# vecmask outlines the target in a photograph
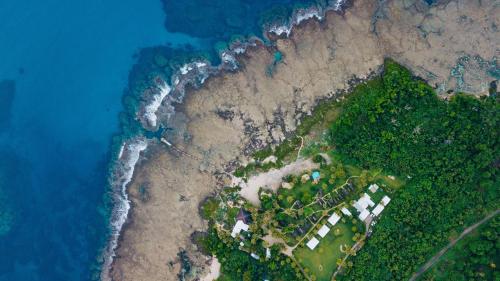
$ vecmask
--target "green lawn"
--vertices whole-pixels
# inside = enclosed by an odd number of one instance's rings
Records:
[[[308,270],[311,277],[315,276],[317,281],[330,281],[331,277],[337,266],[337,260],[345,256],[340,250],[341,245],[347,245],[351,246],[355,243],[351,240],[354,235],[351,229],[352,226],[349,221],[347,224],[339,222],[330,231],[324,238],[320,239],[320,242],[314,250],[310,250],[305,244],[309,240],[305,240],[303,244],[294,250],[293,254],[299,263]],[[337,228],[340,232],[340,236],[336,236],[334,232]]]

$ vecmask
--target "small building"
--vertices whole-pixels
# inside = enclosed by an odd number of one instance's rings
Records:
[[[306,246],[312,250],[314,250],[317,245],[319,244],[319,240],[314,237],[312,239],[308,241],[306,245],[308,245]]]
[[[374,207],[375,205],[376,204],[372,201],[370,196],[366,193],[365,192],[363,196],[364,198],[364,199],[366,202],[370,207]]]
[[[379,188],[380,187],[376,184],[372,184],[369,186],[369,190],[373,193],[377,192],[377,191]]]
[[[372,207],[376,204],[371,200],[371,198],[368,194],[364,193],[363,196],[356,201],[355,201],[353,205],[357,210],[360,214],[361,213],[366,210],[369,206]]]
[[[365,209],[365,210],[360,213],[359,216],[358,216],[361,221],[364,221],[370,214],[370,212],[369,211]]]
[[[236,217],[237,222],[239,220],[240,220],[244,222],[245,224],[249,224],[249,223],[251,220],[251,214],[242,208],[240,208],[239,212]]]
[[[323,238],[325,237],[330,230],[330,229],[327,225],[323,225],[318,231],[317,234]]]
[[[249,254],[251,255],[251,257],[257,260],[259,260],[260,257],[254,253]]]
[[[388,204],[391,200],[391,198],[386,195],[382,198],[382,202],[384,206],[387,206]]]
[[[352,214],[347,208],[343,207],[341,210],[342,213],[347,216],[351,217],[352,215]]]
[[[249,227],[246,223],[241,220],[238,220],[233,228],[231,235],[234,238],[236,238],[237,235],[240,234],[241,231],[248,231]]]
[[[373,209],[372,214],[376,216],[380,215],[380,214],[384,209],[384,207],[381,203],[379,204]]]
[[[266,259],[272,258],[271,257],[271,252],[270,248],[266,248]]]
[[[333,226],[340,220],[340,216],[336,213],[333,213],[328,219],[327,221]]]

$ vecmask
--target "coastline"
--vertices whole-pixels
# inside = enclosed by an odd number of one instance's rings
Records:
[[[178,114],[174,115],[172,110],[176,107],[181,107],[180,115],[189,116],[185,119],[190,120],[190,124],[183,125],[202,132],[201,125],[191,124],[194,123],[193,108],[199,109],[202,102],[199,97],[189,94],[192,92],[209,91],[215,89],[225,80],[225,76],[233,77],[238,75],[234,67],[236,65],[242,65],[238,69],[242,71],[246,70],[247,65],[251,64],[250,60],[254,59],[260,62],[269,61],[271,54],[265,45],[256,40],[255,45],[251,44],[245,46],[245,52],[240,51],[243,46],[237,46],[232,49],[233,53],[222,53],[221,58],[223,62],[221,66],[215,67],[208,65],[200,65],[196,67],[189,65],[185,68],[193,67],[191,70],[186,71],[175,74],[172,79],[174,85],[169,93],[163,97],[169,100],[161,99],[160,104],[163,104],[155,114],[161,122],[170,121],[174,124],[181,123],[182,119]],[[295,30],[301,36],[308,36],[303,34],[310,29],[314,29],[313,32],[317,32],[321,25],[328,25],[328,18],[335,18],[337,17],[326,12],[324,22],[318,22],[318,17],[314,16],[305,19],[292,27],[288,33],[282,33],[277,34],[277,38],[273,38],[278,50],[289,49],[296,45]],[[309,96],[309,103],[304,106],[304,112],[295,112],[286,114],[292,121],[288,120],[289,131],[293,131],[293,121],[298,120],[312,108],[323,98],[327,98],[333,94],[317,93]],[[284,134],[286,130],[281,130],[284,132],[278,132],[276,136],[272,136],[273,132],[270,133],[271,137],[261,138],[261,135],[257,135],[255,143],[250,136],[252,143],[249,149],[243,149],[246,151],[254,150],[270,143],[276,143],[284,139]],[[102,276],[103,280],[111,280],[106,272],[111,270],[115,248],[122,246],[117,243],[123,238],[119,234],[125,231],[124,225],[125,221],[118,228],[117,224],[118,233],[116,239],[116,244],[112,247],[112,252],[109,264],[104,267]],[[120,198],[124,200],[128,203],[127,186],[135,181],[134,169],[142,171],[142,167],[136,167],[134,162],[133,168],[128,170],[130,178],[122,187],[123,193],[118,193]],[[217,166],[223,171],[229,162],[234,160],[232,156],[237,155],[237,159],[241,154],[233,150],[229,153],[225,153],[222,159],[215,159]],[[176,143],[188,145],[192,144],[183,140],[183,134],[188,128],[179,130],[172,135],[168,135],[169,139]],[[211,145],[203,141],[197,140],[197,148],[188,148],[189,151],[198,152],[200,148],[204,151],[212,150]],[[374,68],[380,64],[380,60],[384,57],[382,50],[377,56],[379,58],[369,63]],[[363,75],[370,75],[365,70],[356,69],[351,72],[362,73],[365,71]],[[244,132],[247,126],[243,124],[232,125],[243,129]],[[217,171],[210,171],[210,167],[205,167],[204,171],[217,174]],[[155,128],[157,124],[144,124],[145,127]],[[128,206],[125,213],[119,213],[126,218],[130,207]],[[188,106],[187,103],[198,103],[198,106]],[[344,79],[344,92],[348,89],[345,85],[347,83]],[[287,38],[282,38],[283,34],[287,34]],[[178,77],[187,77],[186,81]],[[126,156],[126,153],[118,153],[122,156]],[[210,160],[214,160],[214,156],[209,156]],[[236,143],[242,139],[232,140]],[[230,98],[225,95],[223,100]],[[371,66],[369,71],[374,71]],[[201,62],[193,62],[194,65]],[[231,110],[231,106],[229,106],[227,110]],[[267,56],[262,54],[268,52]],[[260,127],[263,125],[256,125],[255,126]],[[140,160],[138,156],[136,162]],[[132,220],[129,215],[128,220]],[[339,19],[331,19],[334,21]],[[232,103],[237,105],[237,102]],[[246,112],[252,112],[247,110]]]
[[[163,122],[168,121],[175,112],[175,103],[181,104],[187,88],[193,87],[198,88],[204,84],[205,80],[215,76],[223,75],[227,72],[239,71],[238,63],[249,49],[262,46],[267,47],[260,38],[254,37],[244,42],[233,42],[228,49],[223,51],[219,54],[221,62],[218,66],[212,66],[208,60],[195,60],[182,66],[172,75],[170,84],[158,77],[155,79],[159,93],[154,92],[149,97],[148,103],[142,104],[137,112],[137,119],[141,121],[143,128],[154,131],[158,129],[157,121],[159,117],[163,119]],[[102,267],[100,276],[101,280],[112,280],[109,275],[116,254],[115,250],[120,246],[121,234],[132,221],[129,215],[132,205],[127,193],[127,187],[134,177],[134,171],[141,160],[141,154],[148,149],[148,140],[141,136],[136,136],[122,142],[119,149],[115,163],[112,168],[112,174],[110,179],[112,188],[112,209],[110,221],[110,238],[102,254]],[[342,9],[348,5],[349,0],[339,0],[332,6],[321,10],[317,5],[305,9],[301,8],[294,10],[288,22],[283,25],[275,23],[265,28],[264,36],[268,39],[267,34],[272,33],[279,37],[284,36],[278,31],[284,28],[287,30],[285,37],[289,37],[293,29],[310,20],[321,20],[329,12],[342,12]]]

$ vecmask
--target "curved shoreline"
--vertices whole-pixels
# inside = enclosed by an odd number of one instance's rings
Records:
[[[157,76],[156,83],[157,92],[149,97],[149,103],[142,104],[137,112],[137,117],[145,129],[154,131],[158,129],[158,124],[169,120],[175,112],[175,104],[181,104],[187,87],[200,88],[208,78],[222,74],[226,71],[237,71],[239,67],[238,57],[245,54],[249,48],[257,47],[264,44],[260,38],[250,38],[249,41],[233,43],[228,49],[220,53],[221,64],[213,67],[209,61],[194,61],[184,65],[172,75],[170,85]],[[116,250],[119,246],[120,236],[124,226],[129,219],[128,215],[131,207],[127,192],[127,186],[132,181],[135,168],[141,157],[141,153],[147,150],[148,140],[141,136],[137,136],[122,142],[113,168],[113,172],[110,181],[113,205],[110,222],[110,238],[102,254],[102,265],[100,278],[105,281],[112,280],[109,274],[113,264]],[[272,33],[276,36],[281,37],[286,34],[289,38],[294,28],[306,23],[310,20],[319,21],[323,20],[327,12],[341,12],[344,7],[348,5],[349,1],[343,0],[338,0],[333,6],[322,9],[316,6],[294,10],[287,24],[274,23],[268,26],[264,31],[265,36]]]
[[[291,109],[287,114],[296,120],[308,113],[313,105],[317,103],[319,99],[332,96],[331,91],[345,90],[353,77],[364,77],[379,66],[384,56],[394,56],[404,64],[409,64],[411,69],[417,69],[417,75],[427,79],[426,72],[436,71],[440,79],[430,80],[437,83],[442,81],[449,82],[449,72],[458,55],[451,53],[448,47],[423,48],[421,53],[415,55],[415,46],[422,42],[411,41],[406,45],[398,45],[393,43],[393,33],[385,32],[385,37],[367,30],[367,27],[373,27],[373,13],[379,6],[366,0],[359,2],[347,18],[329,17],[332,21],[324,21],[318,24],[318,20],[312,15],[312,19],[303,21],[310,24],[300,24],[304,32],[297,32],[298,36],[292,31],[289,38],[283,41],[281,37],[271,32],[270,36],[276,36],[276,46],[267,46],[256,40],[255,45],[247,46],[247,51],[243,54],[239,53],[232,57],[228,54],[226,62],[241,64],[241,69],[247,69],[250,74],[250,78],[242,71],[236,72],[233,68],[225,69],[204,65],[204,71],[198,72],[198,68],[191,66],[191,70],[187,66],[184,72],[172,77],[173,84],[180,87],[177,92],[175,88],[163,102],[158,112],[159,120],[176,122],[184,124],[189,127],[189,133],[195,133],[198,138],[194,146],[183,147],[198,155],[206,155],[198,153],[208,153],[207,161],[217,161],[218,164],[225,165],[239,155],[234,149],[241,149],[236,142],[242,142],[247,145],[246,141],[251,141],[243,151],[249,151],[269,142],[278,142],[283,139],[279,134],[295,130],[294,121],[289,122],[281,121],[286,128],[274,135],[272,128],[275,124],[268,125],[265,120],[273,120],[273,114],[276,109],[271,106],[281,98],[280,105],[288,106],[285,110]],[[163,264],[164,260],[158,261],[158,252],[137,247],[163,246],[162,253],[170,246],[184,247],[184,242],[174,241],[175,237],[170,236],[170,244],[161,239],[166,239],[164,234],[170,234],[163,224],[158,226],[172,215],[157,215],[161,212],[173,210],[168,208],[158,208],[136,201],[140,206],[132,212],[137,214],[135,222],[149,228],[153,227],[155,231],[163,230],[161,237],[152,233],[147,237],[146,229],[135,227],[127,230],[126,246],[120,245],[120,251],[123,262],[115,263],[118,272],[129,274],[138,268],[131,269],[126,267],[135,264],[136,253],[140,259],[149,254],[149,263],[156,263],[156,271],[149,271],[141,267],[140,271],[146,279],[159,270],[164,270]],[[163,200],[162,204],[168,203],[180,206],[176,200],[169,198],[176,194],[181,196],[186,192],[194,197],[193,190],[189,190],[188,183],[200,189],[194,191],[195,194],[207,192],[207,188],[200,187],[194,179],[199,171],[206,172],[208,167],[200,167],[205,164],[186,159],[176,160],[176,156],[161,152],[158,156],[163,158],[152,164],[150,159],[145,170],[139,172],[134,178],[155,174],[160,181],[164,181],[167,174],[174,179],[174,185],[185,190],[180,192],[169,184],[164,182],[156,188],[169,188],[167,198],[164,190],[155,190],[162,192],[157,199]],[[267,98],[265,92],[279,90],[280,86],[270,87],[261,84],[258,92],[254,78],[263,78],[259,81],[266,83],[271,79],[264,79],[260,68],[256,68],[256,64],[269,63],[274,50],[284,51],[285,55],[285,63],[279,65],[280,69],[277,73],[278,79],[285,77],[287,81],[275,80],[271,83],[282,83],[287,92],[277,91],[275,96]],[[415,40],[415,21],[409,19],[402,22],[404,26],[398,27],[401,22],[391,23],[384,23],[391,28],[396,28],[396,35],[405,40]],[[333,37],[333,46],[337,46],[336,37],[340,37],[344,34],[344,38],[339,38],[340,45],[347,46],[333,54],[328,53],[325,61],[322,51],[312,52],[311,48],[323,46],[314,44],[318,41],[329,44]],[[388,5],[396,9],[395,13],[401,12],[420,15],[419,7],[412,7],[408,10],[397,10],[402,8],[390,0]],[[441,14],[442,10],[454,10],[450,6],[433,9],[433,13],[445,19],[455,19],[459,14],[455,12],[450,16]],[[177,176],[179,169],[171,165],[186,165],[190,170],[187,174],[195,177],[188,179]],[[299,91],[308,88],[298,103],[288,101],[291,91],[295,94],[296,86]],[[490,59],[491,52],[487,50],[492,42],[486,40],[487,44],[478,46],[480,51],[484,58]],[[475,53],[471,48],[478,47],[465,42],[458,42],[458,49],[464,52]],[[187,224],[195,223],[198,228],[202,225],[193,217],[188,220],[182,220],[182,216],[173,217]],[[151,226],[151,221],[145,222],[139,219],[151,215],[156,216],[156,224]],[[234,82],[243,82],[238,85],[230,85],[226,88],[221,84],[226,78]],[[454,36],[453,32],[437,38],[437,43],[449,41],[449,35]],[[184,100],[184,90],[196,88],[198,95],[187,94]],[[137,184],[131,183],[129,187],[129,193],[135,201],[133,194]],[[296,70],[300,70],[302,64],[307,73],[301,72],[301,77],[295,76]],[[190,231],[187,226],[176,223],[179,230]],[[442,21],[452,27],[453,31],[457,24],[452,21]],[[167,164],[160,173],[156,164]],[[325,68],[317,69],[319,63],[315,59],[324,60],[321,65]],[[208,179],[213,177],[206,174],[196,179]],[[248,99],[254,93],[259,101]],[[229,152],[218,146],[231,146]],[[178,108],[179,114],[173,115],[174,106]],[[316,34],[312,31],[323,32],[323,26],[328,32]],[[335,29],[338,25],[351,30]],[[227,134],[246,135],[239,138]],[[471,9],[479,15],[484,11]],[[152,241],[144,242],[143,235]],[[226,125],[230,128],[224,131],[221,127]],[[311,72],[318,77],[308,77]],[[215,124],[207,123],[206,117]],[[251,103],[249,107],[245,107],[245,102]],[[193,209],[186,209],[190,215]],[[483,39],[485,34],[476,36]],[[225,116],[223,111],[227,111],[229,115]],[[351,46],[354,42],[361,45]],[[169,254],[173,253],[173,249],[169,249]],[[225,76],[226,70],[231,73]],[[301,42],[309,42],[301,46]],[[180,173],[184,172],[184,168],[180,169]],[[163,254],[163,258],[171,256]],[[176,235],[182,235],[176,230]],[[315,58],[308,57],[315,54]],[[323,40],[321,36],[327,35]],[[158,169],[153,171],[148,168]],[[228,63],[227,66],[235,66]],[[325,63],[331,66],[325,67]],[[258,118],[253,120],[249,117]],[[220,126],[215,129],[214,125]],[[212,127],[216,130],[207,129]],[[178,181],[183,180],[186,184]],[[422,39],[417,36],[418,41]],[[252,93],[252,86],[255,88]],[[233,117],[238,120],[233,121]],[[425,69],[422,64],[425,63]],[[187,207],[191,205],[182,205]]]

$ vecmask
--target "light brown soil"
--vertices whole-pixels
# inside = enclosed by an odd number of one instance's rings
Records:
[[[208,195],[229,182],[227,178],[216,175],[211,163],[221,170],[232,160],[247,161],[242,152],[249,152],[270,143],[277,143],[293,132],[299,119],[310,111],[319,99],[327,98],[342,90],[348,90],[353,77],[364,78],[379,70],[385,57],[392,57],[412,70],[444,93],[448,90],[464,89],[474,94],[484,94],[493,78],[488,76],[487,67],[479,60],[491,61],[500,55],[497,28],[500,24],[498,4],[493,0],[457,0],[429,9],[419,1],[385,1],[382,7],[375,0],[359,0],[343,15],[330,13],[322,24],[312,20],[295,29],[290,39],[279,39],[276,46],[283,54],[284,62],[278,65],[272,78],[265,74],[266,66],[273,61],[273,52],[261,46],[251,50],[240,58],[242,65],[241,71],[210,78],[202,89],[191,91],[173,121],[176,131],[169,137],[171,142],[203,160],[201,161],[177,155],[162,144],[150,150],[143,164],[138,168],[129,189],[133,207],[129,217],[130,222],[123,233],[111,273],[115,280],[153,281],[176,280],[181,266],[176,254],[184,248],[196,266],[190,278],[198,275],[203,268],[207,268],[207,259],[197,251],[189,237],[194,230],[206,230],[206,224],[198,215],[198,205]],[[464,84],[450,74],[460,58],[467,55],[471,57],[457,72],[464,80]],[[225,120],[216,113],[222,110],[234,112],[234,118]],[[146,192],[139,193],[140,186],[147,186]]]

